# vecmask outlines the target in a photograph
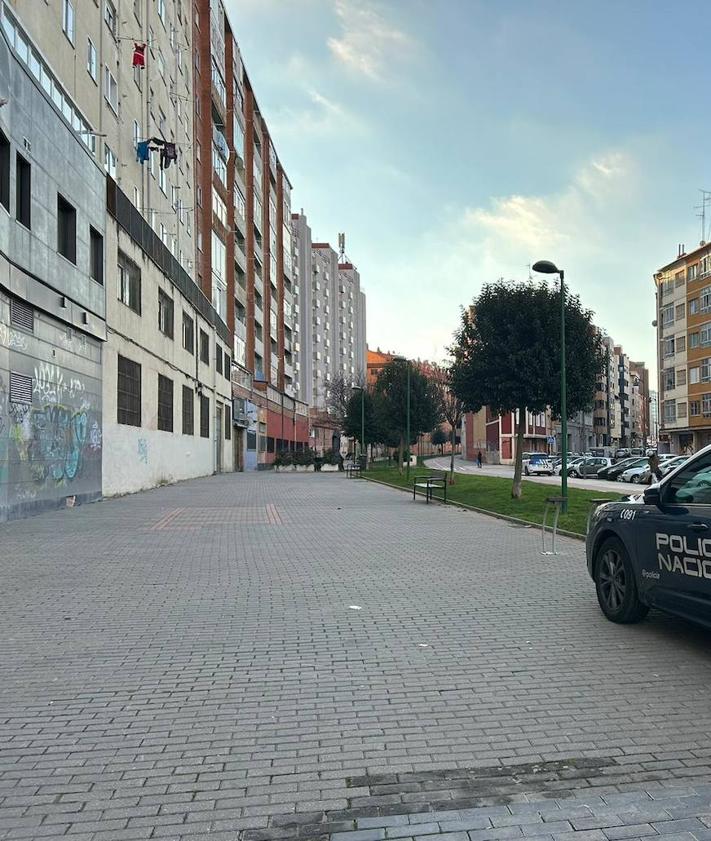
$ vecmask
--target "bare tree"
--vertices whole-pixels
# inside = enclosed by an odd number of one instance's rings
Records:
[[[364,386],[364,377],[360,375],[353,379],[347,379],[341,374],[336,374],[327,386],[326,407],[330,416],[337,421],[342,430],[350,399],[353,395],[353,386]]]
[[[464,411],[464,403],[452,391],[450,387],[451,377],[449,368],[441,365],[433,365],[431,376],[437,398],[439,415],[450,425],[451,452],[450,457],[450,484],[454,484],[454,460],[457,431],[461,424]]]

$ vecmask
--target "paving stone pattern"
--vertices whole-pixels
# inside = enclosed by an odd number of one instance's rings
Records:
[[[709,633],[656,613],[640,626],[618,628],[601,618],[584,566],[582,543],[561,540],[557,558],[539,555],[539,533],[450,507],[413,502],[402,492],[332,474],[260,474],[213,477],[0,526],[0,573],[4,598],[0,629],[0,839],[53,838],[131,841],[150,838],[351,840],[428,837],[481,841],[529,838],[601,841],[664,835],[666,841],[711,841],[711,638]]]

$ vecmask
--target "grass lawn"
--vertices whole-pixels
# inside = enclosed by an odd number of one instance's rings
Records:
[[[455,483],[447,488],[447,499],[459,502],[484,510],[515,517],[539,525],[542,521],[546,497],[559,495],[560,489],[555,486],[528,481],[524,481],[522,486],[523,494],[521,499],[511,498],[512,479],[455,473]],[[569,487],[568,513],[560,516],[559,529],[583,535],[585,532],[590,500],[594,498],[618,499],[624,494],[596,491],[593,486],[591,490]],[[366,476],[395,486],[412,489],[413,476],[435,473],[441,475],[441,471],[433,471],[423,467],[411,468],[411,477],[408,485],[404,469],[401,477],[395,467],[378,464],[368,468]]]

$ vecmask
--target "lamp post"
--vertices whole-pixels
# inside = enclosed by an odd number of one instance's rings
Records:
[[[410,360],[401,355],[393,356],[393,360],[400,362],[405,362],[407,367],[407,380],[406,403],[406,442],[407,450],[406,477],[409,484],[410,470],[410,440],[411,418],[411,367]]]
[[[362,456],[365,450],[365,386],[352,385],[352,391],[361,393],[361,429],[360,452],[360,456]]]
[[[560,279],[561,301],[561,343],[560,364],[561,368],[560,377],[561,401],[561,433],[563,444],[561,468],[561,494],[563,498],[563,512],[567,510],[568,489],[567,484],[567,410],[566,377],[565,328],[565,296],[564,273],[562,269],[557,268],[555,264],[544,259],[533,264],[532,269],[543,274],[558,274]]]

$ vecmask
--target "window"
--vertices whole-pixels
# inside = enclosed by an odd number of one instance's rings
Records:
[[[699,345],[699,332],[689,334],[689,349],[696,349]]]
[[[697,265],[687,267],[687,281],[692,281],[696,278],[697,274]]]
[[[18,153],[16,157],[16,220],[27,228],[31,228],[31,166],[29,162]]]
[[[677,272],[675,275],[675,287],[680,287],[684,285],[685,281],[683,272]]]
[[[165,26],[165,0],[157,0],[157,12],[160,19],[163,25]]]
[[[104,90],[104,97],[111,108],[117,115],[118,112],[118,91],[117,82],[107,65],[105,65]]]
[[[694,400],[689,402],[688,406],[689,408],[689,416],[700,416],[701,411],[700,401]]]
[[[59,253],[71,262],[76,264],[76,209],[58,193],[57,202],[57,249]]]
[[[188,386],[182,386],[182,433],[185,435],[194,435],[194,394],[192,389]]]
[[[682,320],[685,316],[685,304],[681,303],[676,306],[675,317],[676,320]]]
[[[700,381],[700,371],[698,367],[689,368],[688,375],[688,380],[689,384],[698,384]]]
[[[676,350],[678,353],[682,353],[686,351],[686,336],[681,335],[676,338]]]
[[[159,186],[164,195],[167,195],[167,186],[166,171],[161,167],[159,170]]]
[[[213,186],[212,191],[212,207],[213,213],[219,221],[224,227],[227,227],[227,208],[224,202]]]
[[[97,53],[94,45],[90,38],[87,41],[87,71],[94,82],[97,82]]]
[[[104,167],[106,172],[115,180],[117,175],[117,157],[107,144],[104,144]]]
[[[231,412],[231,408],[229,404],[225,404],[224,409],[225,431],[225,440],[231,440],[231,431],[232,423]]]
[[[687,417],[687,402],[679,402],[677,405],[677,418],[683,418]]]
[[[209,421],[210,405],[209,397],[204,396],[200,396],[200,436],[204,438],[209,438],[210,431],[209,429],[210,425]]]
[[[0,131],[0,203],[9,213],[10,209],[10,181],[11,159],[11,145],[7,137]]]
[[[699,369],[701,382],[711,382],[711,358],[706,358],[701,361]]]
[[[672,422],[676,420],[676,400],[665,400],[663,404],[663,418],[665,422]]]
[[[234,192],[234,204],[236,213],[242,218],[246,219],[246,203],[244,195],[239,187],[235,183]]]
[[[137,265],[121,252],[119,252],[118,259],[118,299],[135,312],[140,315],[141,313],[141,274],[139,266]]]
[[[702,395],[702,414],[706,417],[711,416],[711,394],[707,393]]]
[[[679,471],[663,488],[663,500],[664,504],[703,505],[711,504],[711,454],[682,466]],[[660,554],[660,563],[665,563],[664,556]]]
[[[699,277],[702,278],[708,276],[711,272],[711,254],[707,254],[701,258],[699,266]]]
[[[115,6],[112,0],[105,0],[104,7],[104,19],[113,37],[116,38],[117,24],[117,18]]]
[[[174,332],[174,301],[161,289],[158,290],[158,324],[160,332],[169,338],[173,340]]]
[[[673,368],[663,370],[663,389],[666,391],[671,390],[675,388],[675,372]]]
[[[158,429],[164,431],[173,432],[173,381],[169,378],[158,374]]]
[[[184,312],[183,314],[183,348],[189,352],[192,356],[194,353],[194,323],[192,318]]]
[[[207,333],[200,329],[200,359],[204,364],[209,364],[209,338]]]
[[[141,365],[120,355],[118,360],[117,399],[118,410],[117,423],[135,426],[141,426]]]
[[[663,340],[663,352],[665,357],[673,356],[675,352],[675,337],[668,337]]]
[[[231,380],[231,360],[229,354],[225,350],[224,357],[224,375],[226,379]]]
[[[699,300],[700,299],[696,298],[689,301],[689,315],[698,313],[699,309]]]
[[[711,286],[707,286],[701,290],[699,299],[700,303],[700,308],[701,312],[708,312],[711,308]]]
[[[103,262],[104,258],[103,247],[103,236],[90,225],[90,275],[96,282],[103,285],[104,280],[103,271]]]
[[[62,27],[65,35],[72,45],[74,44],[75,30],[74,8],[71,0],[63,0],[62,9]]]
[[[668,305],[662,309],[661,314],[662,326],[666,327],[674,323],[674,305]]]
[[[700,328],[699,335],[699,343],[701,347],[711,345],[711,323],[707,323]]]
[[[678,369],[676,372],[676,386],[682,386],[686,385],[686,369]]]

